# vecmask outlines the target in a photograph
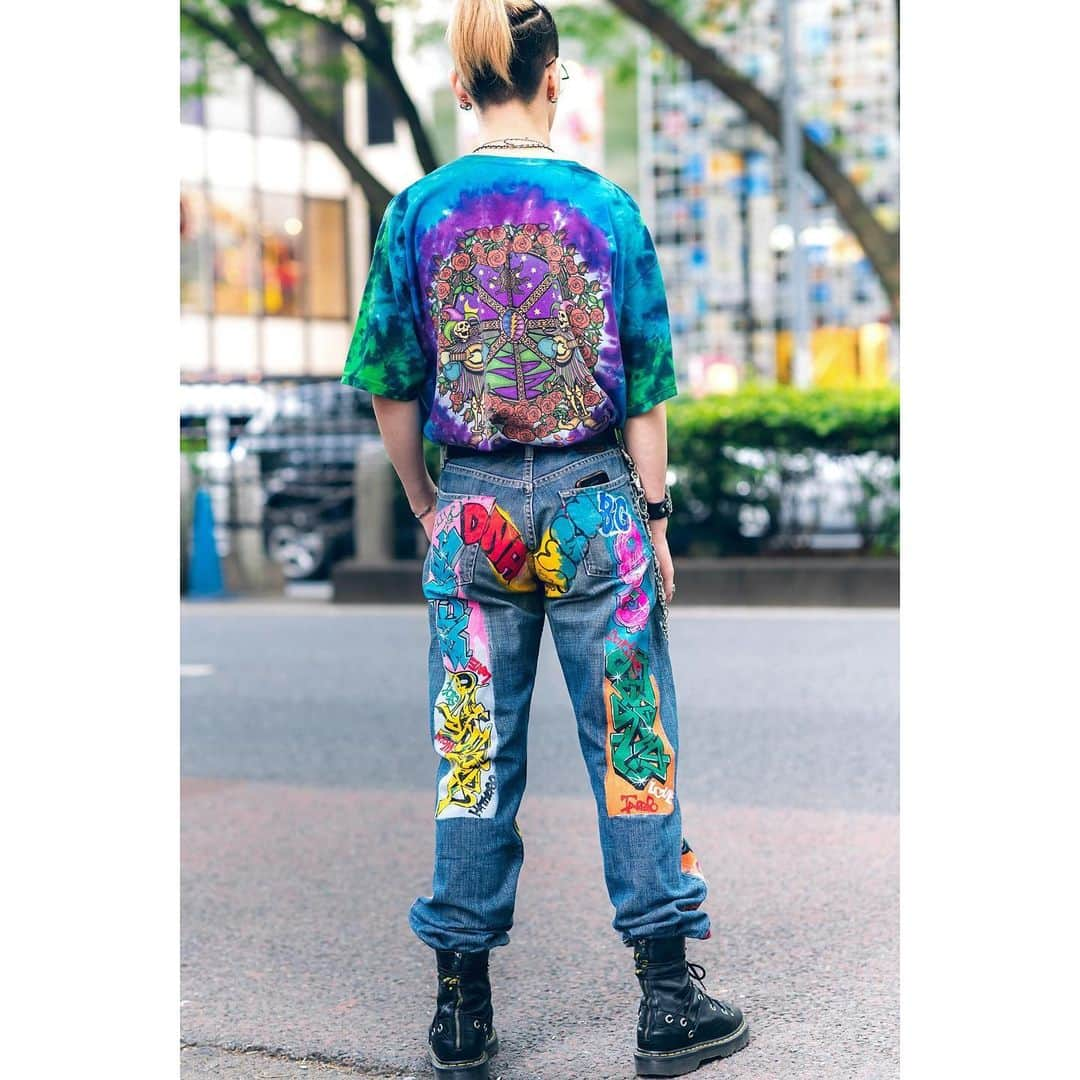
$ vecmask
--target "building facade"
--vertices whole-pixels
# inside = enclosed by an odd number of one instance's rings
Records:
[[[793,237],[784,225],[786,206],[780,148],[710,84],[689,78],[687,67],[647,41],[641,49],[641,191],[666,279],[679,376],[692,386],[724,390],[749,377],[785,377],[789,350],[787,265]],[[896,0],[792,0],[800,119],[810,136],[832,152],[883,223],[892,228],[899,222]],[[887,376],[888,301],[867,259],[818,186],[806,177],[802,242],[807,250],[809,301],[817,382],[880,381]],[[780,22],[777,0],[755,0],[755,4],[713,4],[719,13],[707,38],[725,60],[778,101],[782,89]]]
[[[368,263],[374,227],[366,201],[332,152],[303,129],[294,110],[275,92],[254,78],[248,69],[238,66],[214,75],[212,95],[182,100],[180,135],[181,181],[181,380],[187,384],[261,383],[339,377]],[[359,76],[335,87],[335,122],[368,167],[392,192],[419,173],[410,147],[398,139],[397,124],[377,85]],[[191,82],[199,61],[183,60],[183,80]]]

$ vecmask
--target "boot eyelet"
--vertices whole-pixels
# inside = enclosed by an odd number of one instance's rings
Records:
[[[665,1016],[665,1022],[669,1024],[673,1022],[674,1018],[672,1015],[669,1014]]]
[[[473,1024],[474,1028],[478,1029],[482,1026],[481,1025],[479,1020],[474,1019]]]
[[[685,1027],[686,1027],[687,1023],[687,1021],[685,1017],[681,1017],[683,1018],[680,1018],[680,1026]]]
[[[687,1032],[687,1037],[691,1039],[694,1037],[694,1030],[692,1029]]]
[[[443,1026],[440,1022],[440,1024],[438,1024],[437,1029],[440,1033],[441,1032],[443,1031]]]

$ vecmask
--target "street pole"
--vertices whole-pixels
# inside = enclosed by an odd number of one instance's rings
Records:
[[[782,106],[782,145],[787,201],[787,219],[793,235],[789,264],[789,306],[792,346],[791,381],[794,386],[809,387],[812,375],[810,348],[806,257],[801,238],[803,228],[802,133],[797,110],[797,78],[795,61],[793,0],[780,0],[783,77]]]

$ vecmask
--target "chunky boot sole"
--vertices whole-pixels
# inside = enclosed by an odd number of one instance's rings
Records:
[[[440,1061],[429,1047],[429,1057],[433,1066],[436,1080],[490,1080],[489,1061],[498,1052],[499,1046],[497,1034],[493,1032],[482,1056],[469,1062],[455,1063]]]
[[[738,1029],[727,1036],[709,1041],[683,1050],[654,1053],[635,1051],[635,1067],[637,1076],[671,1077],[683,1075],[692,1072],[708,1061],[729,1056],[744,1048],[749,1041],[749,1027],[745,1019]]]

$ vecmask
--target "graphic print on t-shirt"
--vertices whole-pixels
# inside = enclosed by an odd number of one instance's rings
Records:
[[[465,422],[475,437],[486,438],[495,430],[516,442],[548,441],[578,429],[604,429],[614,416],[614,406],[593,375],[601,344],[605,315],[601,280],[566,238],[565,229],[553,229],[548,223],[529,222],[470,228],[457,240],[453,253],[436,259],[429,294],[433,321],[438,329],[437,394],[449,399],[449,410]]]
[[[407,186],[390,200],[379,227],[342,381],[390,400],[417,400],[422,433],[433,442],[490,451],[518,445],[563,446],[582,443],[677,394],[666,298],[656,252],[639,207],[627,192],[592,170],[572,161],[464,155]]]

